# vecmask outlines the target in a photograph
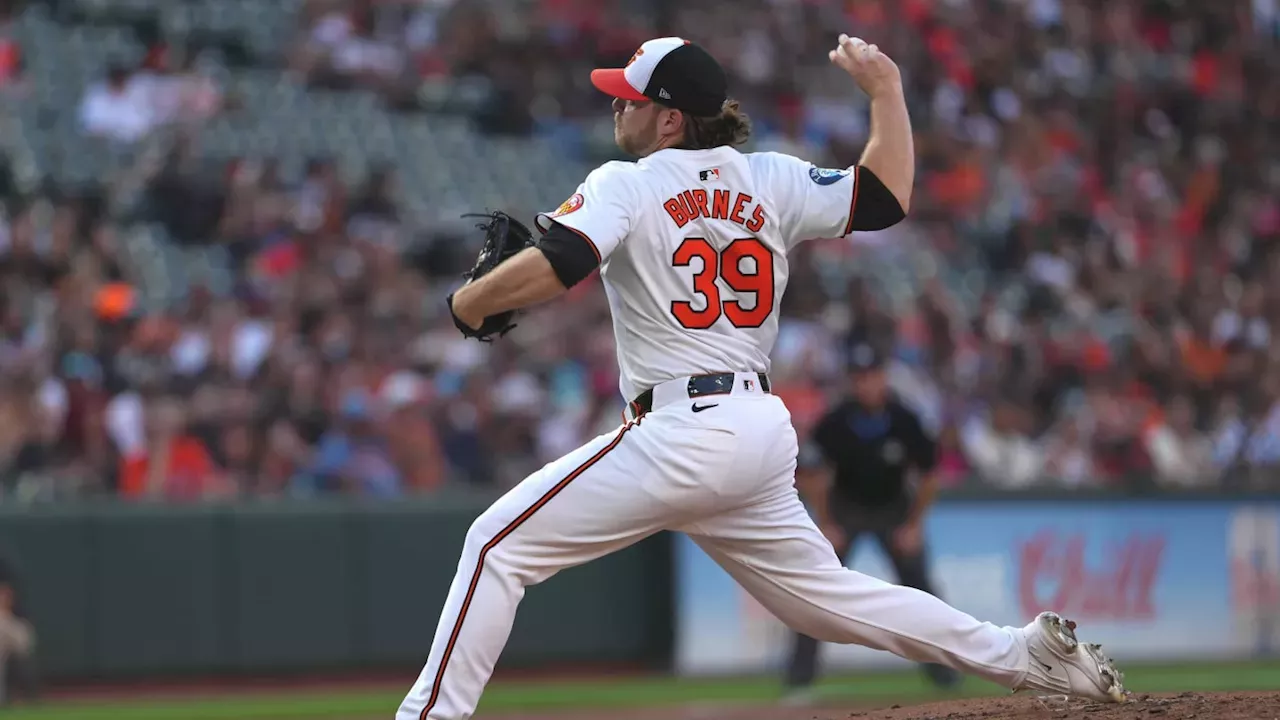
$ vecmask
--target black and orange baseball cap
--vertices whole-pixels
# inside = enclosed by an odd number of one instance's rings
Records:
[[[648,40],[634,54],[624,68],[592,70],[591,81],[597,89],[616,98],[635,101],[649,100],[702,117],[712,117],[719,114],[727,97],[727,75],[719,63],[705,49],[690,41],[676,36]]]

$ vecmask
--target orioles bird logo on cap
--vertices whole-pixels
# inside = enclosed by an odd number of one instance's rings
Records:
[[[634,63],[640,56],[644,54],[643,46],[633,54],[626,64],[627,67]]]

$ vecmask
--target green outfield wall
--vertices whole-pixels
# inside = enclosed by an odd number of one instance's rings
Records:
[[[485,502],[435,500],[379,505],[286,502],[222,507],[107,505],[0,510],[0,550],[18,567],[22,602],[39,633],[39,666],[49,680],[157,678],[230,673],[285,673],[341,669],[414,668],[424,661],[468,526]],[[548,663],[616,662],[651,666],[669,663],[672,639],[670,540],[665,534],[599,561],[566,571],[528,592],[503,662],[507,667],[530,667]]]
[[[23,607],[38,629],[41,674],[53,681],[157,679],[208,676],[393,670],[412,673],[425,658],[467,529],[492,498],[449,494],[392,503],[271,501],[209,507],[115,503],[0,508],[0,551],[18,568]],[[1224,639],[1220,657],[1271,656],[1280,644],[1280,497],[1239,495],[1134,497],[1078,492],[1044,495],[946,495],[927,528],[945,598],[984,617],[1022,618],[1036,605],[1054,601],[1083,618],[1134,656],[1171,649],[1149,640],[1184,634],[1191,624]],[[501,666],[511,669],[610,664],[691,672],[728,663],[764,662],[735,647],[759,620],[750,614],[727,636],[725,622],[746,612],[738,590],[696,551],[664,533],[614,555],[571,569],[528,591]],[[1066,571],[1091,577],[1088,587],[1107,596],[1077,598],[1061,589],[1079,585]],[[995,573],[974,596],[974,572]]]

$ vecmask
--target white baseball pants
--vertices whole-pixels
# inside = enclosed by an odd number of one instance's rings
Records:
[[[913,661],[940,663],[1011,688],[1021,682],[1029,659],[1020,629],[983,623],[918,590],[892,585],[843,567],[834,550],[810,518],[793,484],[798,444],[789,413],[780,399],[761,391],[754,374],[741,373],[730,394],[687,398],[687,378],[655,387],[653,411],[541,468],[499,499],[471,525],[425,667],[398,710],[395,720],[464,720],[471,717],[508,637],[526,587],[542,582],[559,571],[617,551],[663,529],[685,532],[765,607],[793,629],[825,642],[857,644],[885,650]],[[693,405],[713,407],[694,413]]]

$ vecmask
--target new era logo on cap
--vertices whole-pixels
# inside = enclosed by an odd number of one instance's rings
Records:
[[[719,114],[727,96],[727,77],[722,67],[706,50],[688,40],[677,37],[666,37],[647,41],[633,55],[624,68],[598,69],[591,73],[592,83],[600,90],[616,98],[633,101],[654,100],[673,108],[683,110],[697,116],[711,117]]]

